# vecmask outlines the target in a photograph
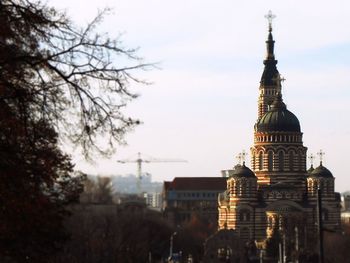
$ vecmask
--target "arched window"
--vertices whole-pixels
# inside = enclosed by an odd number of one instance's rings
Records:
[[[270,151],[268,153],[268,171],[272,171],[273,169],[273,153],[274,152]]]
[[[250,211],[245,209],[243,211],[242,209],[239,213],[239,220],[242,222],[246,222],[250,221]]]
[[[292,171],[294,170],[294,155],[293,151],[290,151],[289,154],[289,170]]]
[[[323,209],[322,214],[322,220],[324,221],[328,221],[329,218],[329,214],[327,209]]]
[[[324,182],[321,180],[319,180],[319,186],[318,184],[319,188],[320,189],[321,189],[323,193],[324,189]]]
[[[263,156],[261,152],[259,154],[259,170],[262,170],[263,168]]]
[[[251,161],[253,170],[255,170],[255,159],[256,161],[255,157],[255,153],[253,153],[252,158],[252,163]]]
[[[298,161],[299,169],[297,170],[303,170],[303,168],[302,155],[301,150],[298,154]]]
[[[328,194],[329,192],[329,182],[327,179],[324,183],[324,190],[325,194]]]
[[[281,151],[279,153],[279,170],[282,171],[284,170],[284,159],[285,155],[284,157],[284,153],[285,152]]]
[[[240,183],[242,191],[241,189],[241,196],[245,196],[247,191],[246,186],[247,188],[246,183],[245,181],[241,181]]]

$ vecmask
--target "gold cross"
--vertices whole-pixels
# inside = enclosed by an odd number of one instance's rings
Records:
[[[321,148],[320,151],[316,154],[319,156],[320,160],[320,164],[322,164],[323,160],[323,158],[325,154],[322,150]]]
[[[239,164],[241,164],[242,160],[242,156],[240,152],[236,157],[238,165]]]
[[[311,165],[313,165],[313,163],[315,156],[312,154],[310,154],[308,158],[309,158]]]
[[[267,19],[269,23],[269,30],[271,33],[272,29],[272,21],[275,17],[276,19],[276,15],[273,14],[271,10],[270,9],[267,15],[265,15],[266,20]]]
[[[245,161],[247,154],[245,151],[246,150],[242,150],[241,154],[241,158],[243,162],[244,165]]]

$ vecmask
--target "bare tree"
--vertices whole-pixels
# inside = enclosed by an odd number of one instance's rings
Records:
[[[45,119],[59,131],[61,136],[69,137],[75,144],[82,146],[83,152],[88,156],[92,148],[101,153],[108,154],[116,143],[124,143],[124,134],[140,122],[123,115],[122,110],[130,100],[138,96],[129,90],[129,84],[134,83],[147,83],[131,75],[135,69],[149,69],[152,65],[144,63],[141,58],[136,55],[136,49],[124,48],[119,37],[115,39],[109,38],[107,34],[98,33],[97,26],[102,20],[108,9],[101,12],[84,28],[77,27],[62,13],[37,1],[21,0],[2,0],[0,6],[0,98],[20,112],[24,122],[30,119]],[[99,142],[98,138],[108,139],[108,147]]]
[[[83,203],[92,203],[107,204],[111,204],[113,201],[113,194],[112,182],[110,177],[97,177],[97,178],[96,182],[94,179],[90,178],[86,178],[84,182],[84,190],[82,194],[81,193],[80,201]]]
[[[148,262],[151,253],[152,262],[160,262],[162,258],[168,256],[169,248],[169,238],[173,230],[161,217],[161,215],[152,211],[148,210],[141,212],[131,213],[122,209],[114,210],[118,206],[112,205],[80,205],[72,209],[73,216],[66,221],[66,226],[72,233],[72,239],[66,244],[62,253],[58,254],[53,262],[57,263],[68,262],[81,262],[88,263],[103,262],[105,263]]]
[[[123,47],[119,39],[110,39],[108,35],[99,33],[96,27],[108,10],[103,11],[90,23],[84,28],[79,28],[64,14],[35,0],[0,0],[0,170],[0,262],[9,257],[16,262],[48,262],[50,256],[60,248],[68,236],[63,227],[63,220],[70,213],[66,209],[66,205],[77,200],[81,189],[82,176],[73,177],[74,166],[69,156],[61,151],[59,140],[67,137],[76,145],[80,145],[86,156],[93,152],[109,154],[117,143],[123,143],[125,133],[134,127],[139,121],[125,116],[122,111],[126,104],[138,96],[129,90],[130,83],[145,83],[132,75],[133,71],[139,69],[147,69],[150,65],[144,63],[136,54],[136,50]]]

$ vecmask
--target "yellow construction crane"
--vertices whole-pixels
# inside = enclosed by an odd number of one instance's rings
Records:
[[[151,157],[142,157],[140,152],[137,153],[137,157],[136,159],[132,158],[117,160],[118,163],[136,163],[137,165],[137,188],[139,193],[141,192],[141,188],[142,170],[142,163],[149,163],[172,162],[187,162],[186,160],[180,159],[159,159]]]

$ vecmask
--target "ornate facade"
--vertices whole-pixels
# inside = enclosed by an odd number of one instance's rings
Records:
[[[333,231],[340,231],[340,195],[334,191],[334,178],[332,174],[322,163],[316,168],[306,169],[307,148],[303,144],[303,135],[298,118],[288,110],[282,98],[281,78],[276,66],[278,62],[275,58],[271,23],[270,23],[267,42],[267,55],[264,61],[264,70],[260,81],[258,105],[258,117],[254,127],[254,143],[251,149],[251,170],[244,163],[236,165],[233,169],[223,171],[223,176],[227,177],[227,190],[219,196],[218,204],[219,216],[218,224],[220,229],[233,229],[239,236],[241,240],[251,240],[264,241],[271,237],[275,230],[284,235],[287,243],[299,242],[300,247],[305,247],[316,231],[317,213],[317,189],[320,188],[322,193],[323,221],[324,228]]]

